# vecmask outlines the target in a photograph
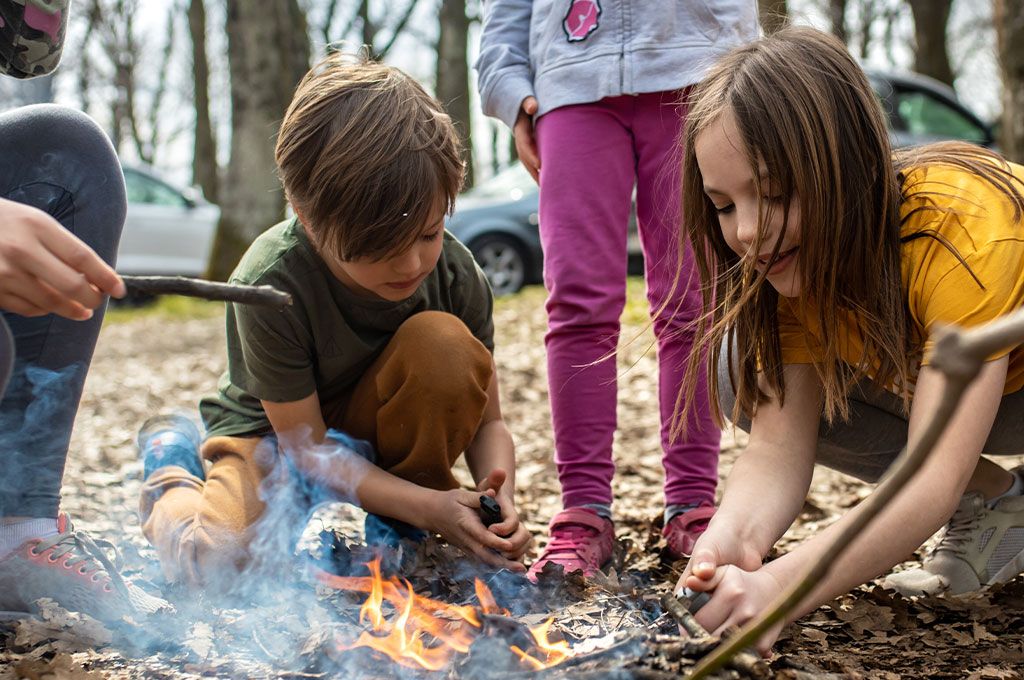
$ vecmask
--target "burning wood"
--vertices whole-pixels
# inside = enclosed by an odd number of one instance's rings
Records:
[[[519,658],[525,668],[538,670],[552,667],[573,656],[567,641],[551,641],[549,634],[553,618],[531,629],[509,618],[509,612],[499,606],[489,588],[479,579],[474,580],[478,605],[452,605],[415,594],[410,582],[393,577],[383,580],[378,559],[367,564],[371,576],[339,576],[318,570],[315,574],[321,583],[337,590],[366,593],[367,597],[360,609],[360,623],[367,622],[371,630],[364,630],[353,644],[337,641],[336,651],[340,653],[360,647],[366,647],[381,653],[402,666],[435,671],[446,668],[454,659],[455,655],[468,653],[473,642],[482,634],[492,633],[513,641],[507,648]],[[394,610],[391,620],[384,616],[383,602],[388,602]]]

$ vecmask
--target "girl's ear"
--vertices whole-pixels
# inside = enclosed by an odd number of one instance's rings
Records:
[[[302,213],[298,207],[293,203],[291,205],[293,211],[301,224],[305,227],[307,223]]]

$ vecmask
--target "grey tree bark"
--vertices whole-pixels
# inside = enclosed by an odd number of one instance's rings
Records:
[[[465,189],[472,187],[474,182],[473,150],[471,134],[471,120],[468,52],[468,36],[470,21],[467,15],[465,0],[442,0],[439,14],[440,28],[437,49],[436,76],[436,96],[446,108],[458,131],[463,147],[463,155],[466,165]]]
[[[998,55],[1003,84],[1002,97],[1003,110],[1000,134],[1000,146],[1003,153],[1008,159],[1018,163],[1024,163],[1024,0],[994,0],[994,21],[996,29]]]
[[[948,53],[946,34],[952,4],[952,0],[908,0],[914,17],[916,48],[914,70],[952,86],[954,82],[954,76]]]
[[[846,20],[846,16],[847,0],[829,0],[828,9],[829,9],[830,31],[840,39],[845,45],[848,41],[848,34]]]
[[[211,263],[211,278],[224,280],[228,276],[249,244],[261,233],[283,217],[285,203],[282,189],[275,173],[274,146],[277,129],[297,83],[309,68],[310,51],[305,15],[297,0],[226,0],[226,25],[231,83],[232,131],[229,162],[220,191],[222,213]]]
[[[206,16],[204,0],[190,0],[187,13],[188,23],[192,44],[192,65],[194,89],[195,127],[193,150],[192,182],[200,187],[206,199],[215,203],[219,201],[219,189],[216,144],[210,114],[209,87],[209,66],[206,50]]]

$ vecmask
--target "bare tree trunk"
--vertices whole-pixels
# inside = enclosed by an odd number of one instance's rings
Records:
[[[848,34],[846,22],[846,18],[847,0],[829,0],[829,8],[830,30],[836,36],[845,44],[848,42]]]
[[[469,22],[466,12],[465,0],[442,0],[440,12],[440,27],[437,50],[436,75],[436,96],[446,108],[458,131],[463,147],[463,155],[466,165],[465,189],[472,187],[474,182],[473,149],[472,145],[468,58],[467,54]]]
[[[163,109],[163,101],[167,91],[167,81],[174,50],[177,21],[182,9],[180,2],[176,2],[168,9],[166,41],[161,56],[157,80],[157,85],[154,91],[147,120],[149,128],[149,136],[144,145],[148,150],[150,163],[154,162],[154,158],[160,141],[160,116]]]
[[[368,54],[371,58],[375,58],[376,54],[373,49],[376,30],[375,26],[371,20],[369,10],[369,0],[359,0],[359,16],[361,25],[362,43],[367,48]]]
[[[201,188],[206,199],[215,203],[219,202],[219,189],[216,144],[210,116],[209,89],[209,65],[206,52],[206,17],[204,0],[190,0],[188,11],[188,21],[192,44],[194,95],[194,107],[196,116],[192,171],[192,181]]]
[[[879,0],[861,0],[861,8],[859,39],[859,55],[862,60],[867,60],[872,37],[872,29],[879,16],[884,13],[884,8],[879,5],[885,4]]]
[[[1002,117],[1000,147],[1006,158],[1018,163],[1024,162],[1024,0],[994,0],[994,22],[996,29],[999,60],[1003,83],[1002,98],[1003,110]]]
[[[765,34],[771,34],[788,24],[789,18],[787,0],[758,0],[760,21]]]
[[[954,77],[947,49],[946,32],[953,0],[909,0],[914,19],[916,45],[915,70],[949,85],[953,87]]]
[[[261,233],[284,216],[284,196],[275,173],[274,150],[275,134],[298,81],[309,67],[309,46],[305,16],[297,0],[226,0],[226,25],[231,82],[232,128],[230,160],[220,193],[222,213],[211,263],[211,277],[223,280],[228,276],[249,244]]]

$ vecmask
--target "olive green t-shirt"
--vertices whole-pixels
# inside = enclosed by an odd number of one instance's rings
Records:
[[[217,395],[202,399],[199,407],[209,435],[263,435],[273,431],[260,402],[297,402],[316,391],[322,404],[345,396],[386,346],[401,324],[415,313],[430,310],[448,312],[462,319],[474,336],[493,352],[493,299],[487,280],[466,248],[446,231],[436,267],[409,298],[396,302],[369,298],[351,291],[335,277],[313,247],[297,218],[277,224],[258,237],[246,252],[230,281],[250,285],[270,285],[291,294],[294,303],[283,310],[229,303],[226,308],[228,368],[219,381]]]

